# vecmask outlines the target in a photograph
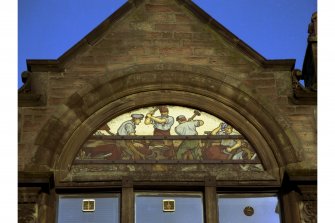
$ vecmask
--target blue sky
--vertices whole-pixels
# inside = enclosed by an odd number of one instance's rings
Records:
[[[316,11],[317,7],[316,0],[202,0],[194,0],[194,2],[202,8],[209,14],[255,50],[268,59],[297,59],[296,67],[301,69],[307,44],[307,29],[312,13]],[[33,0],[29,1],[25,0],[18,0],[18,87],[22,86],[21,77],[22,71],[26,70],[26,59],[56,59],[59,57],[127,1],[125,0],[101,0],[97,1],[87,0]]]

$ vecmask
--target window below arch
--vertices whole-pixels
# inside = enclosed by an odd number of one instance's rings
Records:
[[[275,194],[218,194],[219,223],[230,222],[242,222],[246,223],[259,222],[263,222],[280,223],[280,206],[278,198]]]

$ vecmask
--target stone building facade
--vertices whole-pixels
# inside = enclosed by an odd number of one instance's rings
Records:
[[[218,193],[276,193],[280,202],[281,221],[287,223],[316,222],[317,152],[316,98],[317,86],[316,72],[317,50],[316,13],[312,18],[303,71],[294,70],[295,60],[267,60],[220,24],[189,0],[130,0],[57,60],[27,60],[28,70],[22,74],[24,85],[19,91],[18,121],[19,126],[18,159],[19,168],[18,189],[19,193],[18,208],[19,222],[57,222],[57,199],[61,193],[93,193],[110,191],[120,193],[120,222],[125,223],[134,222],[134,195],[138,190],[167,191],[200,191],[204,197],[204,222],[211,223],[218,222],[218,207],[216,199]],[[126,168],[128,164],[105,164],[87,163],[77,172],[73,163],[77,153],[89,136],[110,119],[139,108],[162,104],[169,104],[199,109],[225,120],[239,130],[255,148],[264,168],[264,172],[229,170],[222,164],[198,163],[133,163],[131,169]],[[298,82],[305,79],[306,87]],[[147,173],[146,166],[150,166],[151,173]]]

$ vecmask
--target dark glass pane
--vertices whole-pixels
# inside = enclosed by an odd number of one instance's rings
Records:
[[[119,223],[119,196],[111,197],[108,195],[105,197],[100,196],[98,197],[93,196],[91,197],[83,196],[85,197],[65,196],[60,196],[58,203],[58,223],[115,223]],[[95,212],[82,212],[82,201],[87,198],[95,200]]]
[[[222,223],[280,223],[279,209],[278,200],[276,196],[255,197],[249,196],[251,197],[235,197],[231,195],[220,195],[218,201],[219,199],[219,222]]]
[[[135,223],[161,223],[165,222],[174,223],[203,223],[203,212],[202,195],[166,195],[162,194],[156,195],[141,195],[136,196],[135,200],[136,218]],[[175,200],[175,211],[171,212],[163,212],[163,200]]]

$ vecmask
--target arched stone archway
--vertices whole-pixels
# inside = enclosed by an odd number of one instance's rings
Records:
[[[81,145],[94,130],[109,119],[128,111],[145,106],[149,106],[161,103],[167,103],[198,108],[226,120],[235,126],[255,145],[266,169],[274,169],[299,160],[294,149],[299,148],[299,144],[291,133],[289,126],[281,124],[286,122],[281,115],[273,110],[273,105],[265,100],[253,90],[230,76],[210,69],[196,66],[175,64],[152,64],[137,66],[111,73],[93,82],[86,88],[72,95],[63,107],[51,117],[37,138],[36,143],[39,147],[34,160],[40,160],[54,169],[58,180],[64,178],[70,167],[76,153]],[[254,98],[262,100],[257,102]]]

